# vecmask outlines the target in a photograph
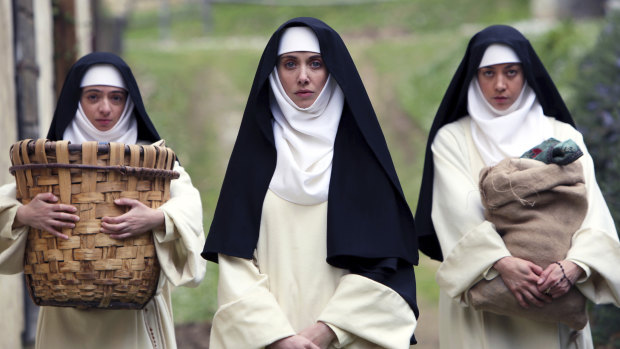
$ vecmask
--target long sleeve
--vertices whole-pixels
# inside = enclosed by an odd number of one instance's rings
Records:
[[[432,219],[440,241],[444,257],[437,274],[437,280],[441,288],[451,297],[461,300],[461,294],[483,277],[492,278],[498,274],[490,269],[497,260],[510,254],[503,241],[492,224],[484,219],[478,186],[477,171],[472,171],[470,150],[466,142],[467,136],[461,123],[446,125],[440,131],[433,142],[432,149],[435,168],[433,191]]]
[[[390,288],[366,277],[355,274],[348,274],[342,277],[334,294],[318,319],[323,322],[336,327],[344,332],[344,336],[339,336],[337,347],[346,347],[350,345],[357,348],[373,348],[377,346],[384,348],[407,348],[412,334],[417,324],[415,316],[407,302],[396,292]],[[338,334],[338,330],[334,331]]]
[[[15,199],[16,195],[16,187],[14,183],[4,185],[0,187],[0,274],[15,274],[23,271],[23,261],[25,250],[27,237],[28,227],[25,226],[20,228],[14,229],[12,228],[18,208],[22,205],[19,201]]]
[[[269,277],[261,273],[251,260],[228,256],[220,254],[218,258],[219,270],[218,293],[218,303],[219,307],[214,317],[210,341],[210,347],[215,349],[224,348],[261,348],[279,339],[294,335],[295,331],[280,308],[276,300],[269,290]]]
[[[170,190],[170,199],[158,209],[163,210],[165,217],[165,228],[154,231],[155,245],[159,261],[166,278],[175,286],[183,286],[194,287],[198,285],[204,277],[206,269],[206,262],[200,255],[201,249],[204,244],[205,238],[202,219],[202,206],[199,191],[193,186],[188,173],[176,162],[174,170],[180,173],[180,178],[171,181]]]

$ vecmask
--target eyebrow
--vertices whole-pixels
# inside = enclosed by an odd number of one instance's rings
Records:
[[[287,59],[291,59],[298,60],[298,57],[292,55],[288,55],[284,54],[279,57],[279,60]]]
[[[291,59],[298,60],[299,58],[298,56],[284,54],[279,57],[279,60],[286,59]],[[314,59],[318,58],[322,59],[322,55],[320,54],[309,56],[308,59]]]
[[[93,92],[102,92],[102,90],[94,88],[86,88],[88,89],[83,89],[82,93]]]
[[[103,93],[103,90],[90,87],[92,88],[87,88],[82,90],[82,93],[94,92]],[[119,90],[114,90],[107,92],[110,93],[115,93],[128,94],[128,91],[119,88]]]

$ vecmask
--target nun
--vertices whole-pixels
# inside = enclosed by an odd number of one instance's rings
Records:
[[[218,310],[214,316],[210,342],[210,348],[407,348],[416,341],[413,335],[418,314],[413,266],[418,260],[414,221],[400,185],[378,121],[359,75],[342,39],[334,30],[320,20],[312,18],[295,18],[283,24],[271,37],[260,60],[224,180],[214,217],[203,252],[204,257],[219,264]]]
[[[440,348],[593,348],[589,324],[581,330],[574,330],[561,323],[545,322],[475,310],[468,305],[467,291],[479,280],[501,278],[522,307],[540,307],[564,295],[574,286],[587,298],[598,303],[620,303],[620,278],[614,268],[620,261],[620,247],[614,223],[596,181],[592,159],[558,91],[529,42],[520,32],[510,26],[496,25],[482,30],[471,39],[461,62],[446,92],[433,122],[428,141],[422,184],[416,215],[420,249],[432,258],[443,261],[436,276],[440,287],[439,320]],[[579,160],[583,167],[588,204],[588,210],[581,226],[573,235],[572,244],[565,258],[544,269],[529,261],[512,256],[492,223],[485,219],[478,187],[480,171],[485,167],[494,165],[506,158],[516,158],[551,137],[561,141],[573,139],[585,154]]]
[[[152,232],[161,270],[156,294],[142,310],[110,310],[94,309],[82,310],[75,308],[42,306],[39,313],[36,337],[36,348],[69,348],[78,345],[82,348],[96,348],[107,347],[133,349],[138,348],[176,348],[170,291],[177,286],[195,287],[201,282],[206,269],[206,263],[200,256],[200,248],[205,241],[202,223],[202,212],[200,195],[186,171],[176,162],[173,169],[181,174],[170,183],[170,200],[155,210],[136,200],[127,198],[117,199],[114,204],[129,207],[129,211],[119,217],[103,217],[101,230],[117,240]],[[160,141],[160,136],[146,113],[138,86],[130,69],[120,57],[110,53],[96,52],[84,56],[73,65],[65,80],[47,137],[51,140],[68,140],[74,144],[88,141],[117,142],[128,144],[148,144]],[[78,219],[75,206],[57,203],[59,198],[51,193],[38,194],[30,203],[23,205],[17,200],[15,183],[0,187],[0,273],[11,274],[23,271],[23,261],[27,235],[29,226],[47,231],[62,239],[68,238],[61,232],[63,228],[73,228]]]

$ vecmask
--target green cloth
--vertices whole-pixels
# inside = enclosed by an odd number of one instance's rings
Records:
[[[553,138],[549,138],[542,143],[529,150],[522,155],[521,158],[528,158],[538,160],[548,164],[553,163],[559,165],[566,165],[573,162],[583,155],[583,153],[577,144],[573,140],[569,139],[563,142]]]

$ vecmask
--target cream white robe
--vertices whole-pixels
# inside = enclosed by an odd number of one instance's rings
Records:
[[[206,262],[200,255],[205,239],[203,228],[201,199],[198,190],[192,185],[189,174],[176,162],[174,170],[180,173],[180,178],[171,181],[171,199],[158,208],[165,214],[165,228],[154,232],[155,247],[161,268],[160,280],[155,297],[141,310],[80,310],[73,308],[41,306],[39,315],[36,340],[36,348],[54,349],[79,347],[88,349],[105,348],[125,349],[146,348],[168,349],[176,347],[173,317],[170,295],[173,288],[177,286],[196,287],[201,281],[206,271]],[[0,187],[0,273],[7,274],[23,272],[23,260],[27,235],[27,227],[12,229],[17,209],[21,205],[15,198],[15,184],[8,184]]]
[[[210,345],[210,349],[237,348],[261,348],[275,341],[295,334],[319,320],[324,322],[336,333],[337,339],[330,348],[409,348],[409,339],[416,325],[414,313],[402,297],[390,288],[367,278],[333,267],[326,263],[326,253],[327,202],[309,206],[294,204],[279,197],[269,190],[264,200],[259,238],[253,261],[219,254],[219,275],[218,298],[219,308],[214,317]]]
[[[466,117],[440,128],[432,146],[435,169],[433,195],[432,217],[444,257],[437,274],[437,280],[440,286],[440,348],[589,348],[593,347],[589,326],[580,331],[574,331],[563,325],[555,323],[540,322],[476,311],[467,305],[463,294],[481,278],[491,279],[499,275],[492,267],[497,260],[510,254],[493,225],[484,219],[478,186],[479,171],[485,166],[471,137],[470,118]],[[586,148],[581,134],[569,125],[550,118],[556,139],[563,141],[570,138],[576,142],[585,153],[579,160],[583,165],[589,205],[587,214],[581,227],[574,235],[567,259],[577,263],[586,273],[576,285],[585,296],[597,303],[611,303],[620,304],[620,274],[616,271],[620,262],[620,246],[614,223],[595,179],[593,161]]]

